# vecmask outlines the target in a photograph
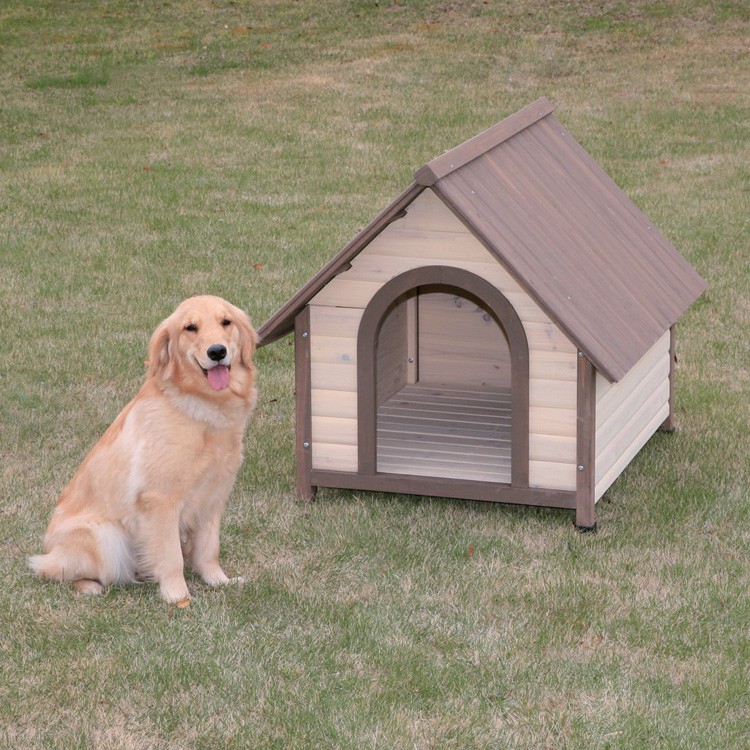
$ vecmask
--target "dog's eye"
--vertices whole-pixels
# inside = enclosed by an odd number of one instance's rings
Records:
[[[226,318],[224,319],[223,319],[221,324],[223,327],[227,327],[231,325],[232,321]]]
[[[195,324],[187,324],[189,325],[185,326],[185,330],[192,332],[197,332],[198,328]]]

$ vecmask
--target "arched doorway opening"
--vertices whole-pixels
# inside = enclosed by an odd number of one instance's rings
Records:
[[[528,347],[523,327],[510,302],[485,279],[453,267],[431,266],[403,273],[384,285],[369,303],[360,325],[358,340],[358,425],[360,472],[466,480],[528,487]]]

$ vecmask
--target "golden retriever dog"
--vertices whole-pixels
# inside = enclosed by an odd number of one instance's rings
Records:
[[[185,561],[212,587],[230,582],[219,563],[219,529],[224,507],[241,464],[243,433],[256,402],[254,355],[256,335],[245,312],[217,297],[201,296],[188,299],[157,327],[150,340],[146,380],[141,389],[102,436],[62,492],[44,538],[45,554],[29,558],[31,569],[42,578],[71,582],[81,593],[100,594],[109,584],[153,580],[159,583],[161,597],[170,603],[190,601],[184,574]]]

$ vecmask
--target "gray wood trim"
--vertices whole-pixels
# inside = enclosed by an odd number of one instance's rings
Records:
[[[482,301],[496,317],[505,330],[511,354],[512,419],[511,424],[512,468],[511,484],[515,487],[528,487],[529,475],[529,363],[528,344],[522,323],[511,303],[498,289],[481,277],[461,269],[444,266],[426,266],[408,271],[393,278],[376,292],[365,311],[360,323],[357,346],[358,460],[359,474],[373,475],[377,472],[376,457],[377,449],[376,354],[375,349],[379,327],[388,308],[399,296],[418,287],[435,284],[456,287],[473,295]]]
[[[576,493],[571,491],[524,487],[514,487],[497,483],[424,477],[410,475],[384,474],[365,475],[361,473],[354,473],[313,470],[311,477],[316,486],[323,487],[373,491],[390,493],[452,498],[569,509],[576,508]]]
[[[577,456],[576,499],[576,526],[587,531],[596,527],[595,506],[595,465],[596,457],[595,446],[596,424],[596,381],[594,365],[579,350],[577,377]]]
[[[296,435],[295,446],[297,473],[296,492],[298,499],[307,501],[315,499],[315,489],[310,478],[312,466],[312,429],[311,384],[310,327],[310,309],[308,305],[295,317],[295,387],[296,409]]]
[[[334,277],[347,269],[352,259],[392,222],[399,218],[411,202],[423,191],[424,187],[413,183],[369,224],[291,298],[258,329],[258,347],[271,343],[293,331],[295,317],[306,304]]]

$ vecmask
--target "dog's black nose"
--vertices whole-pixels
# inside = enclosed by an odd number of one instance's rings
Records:
[[[227,354],[227,348],[223,345],[211,345],[207,350],[207,356],[212,360],[218,362],[225,358]]]

